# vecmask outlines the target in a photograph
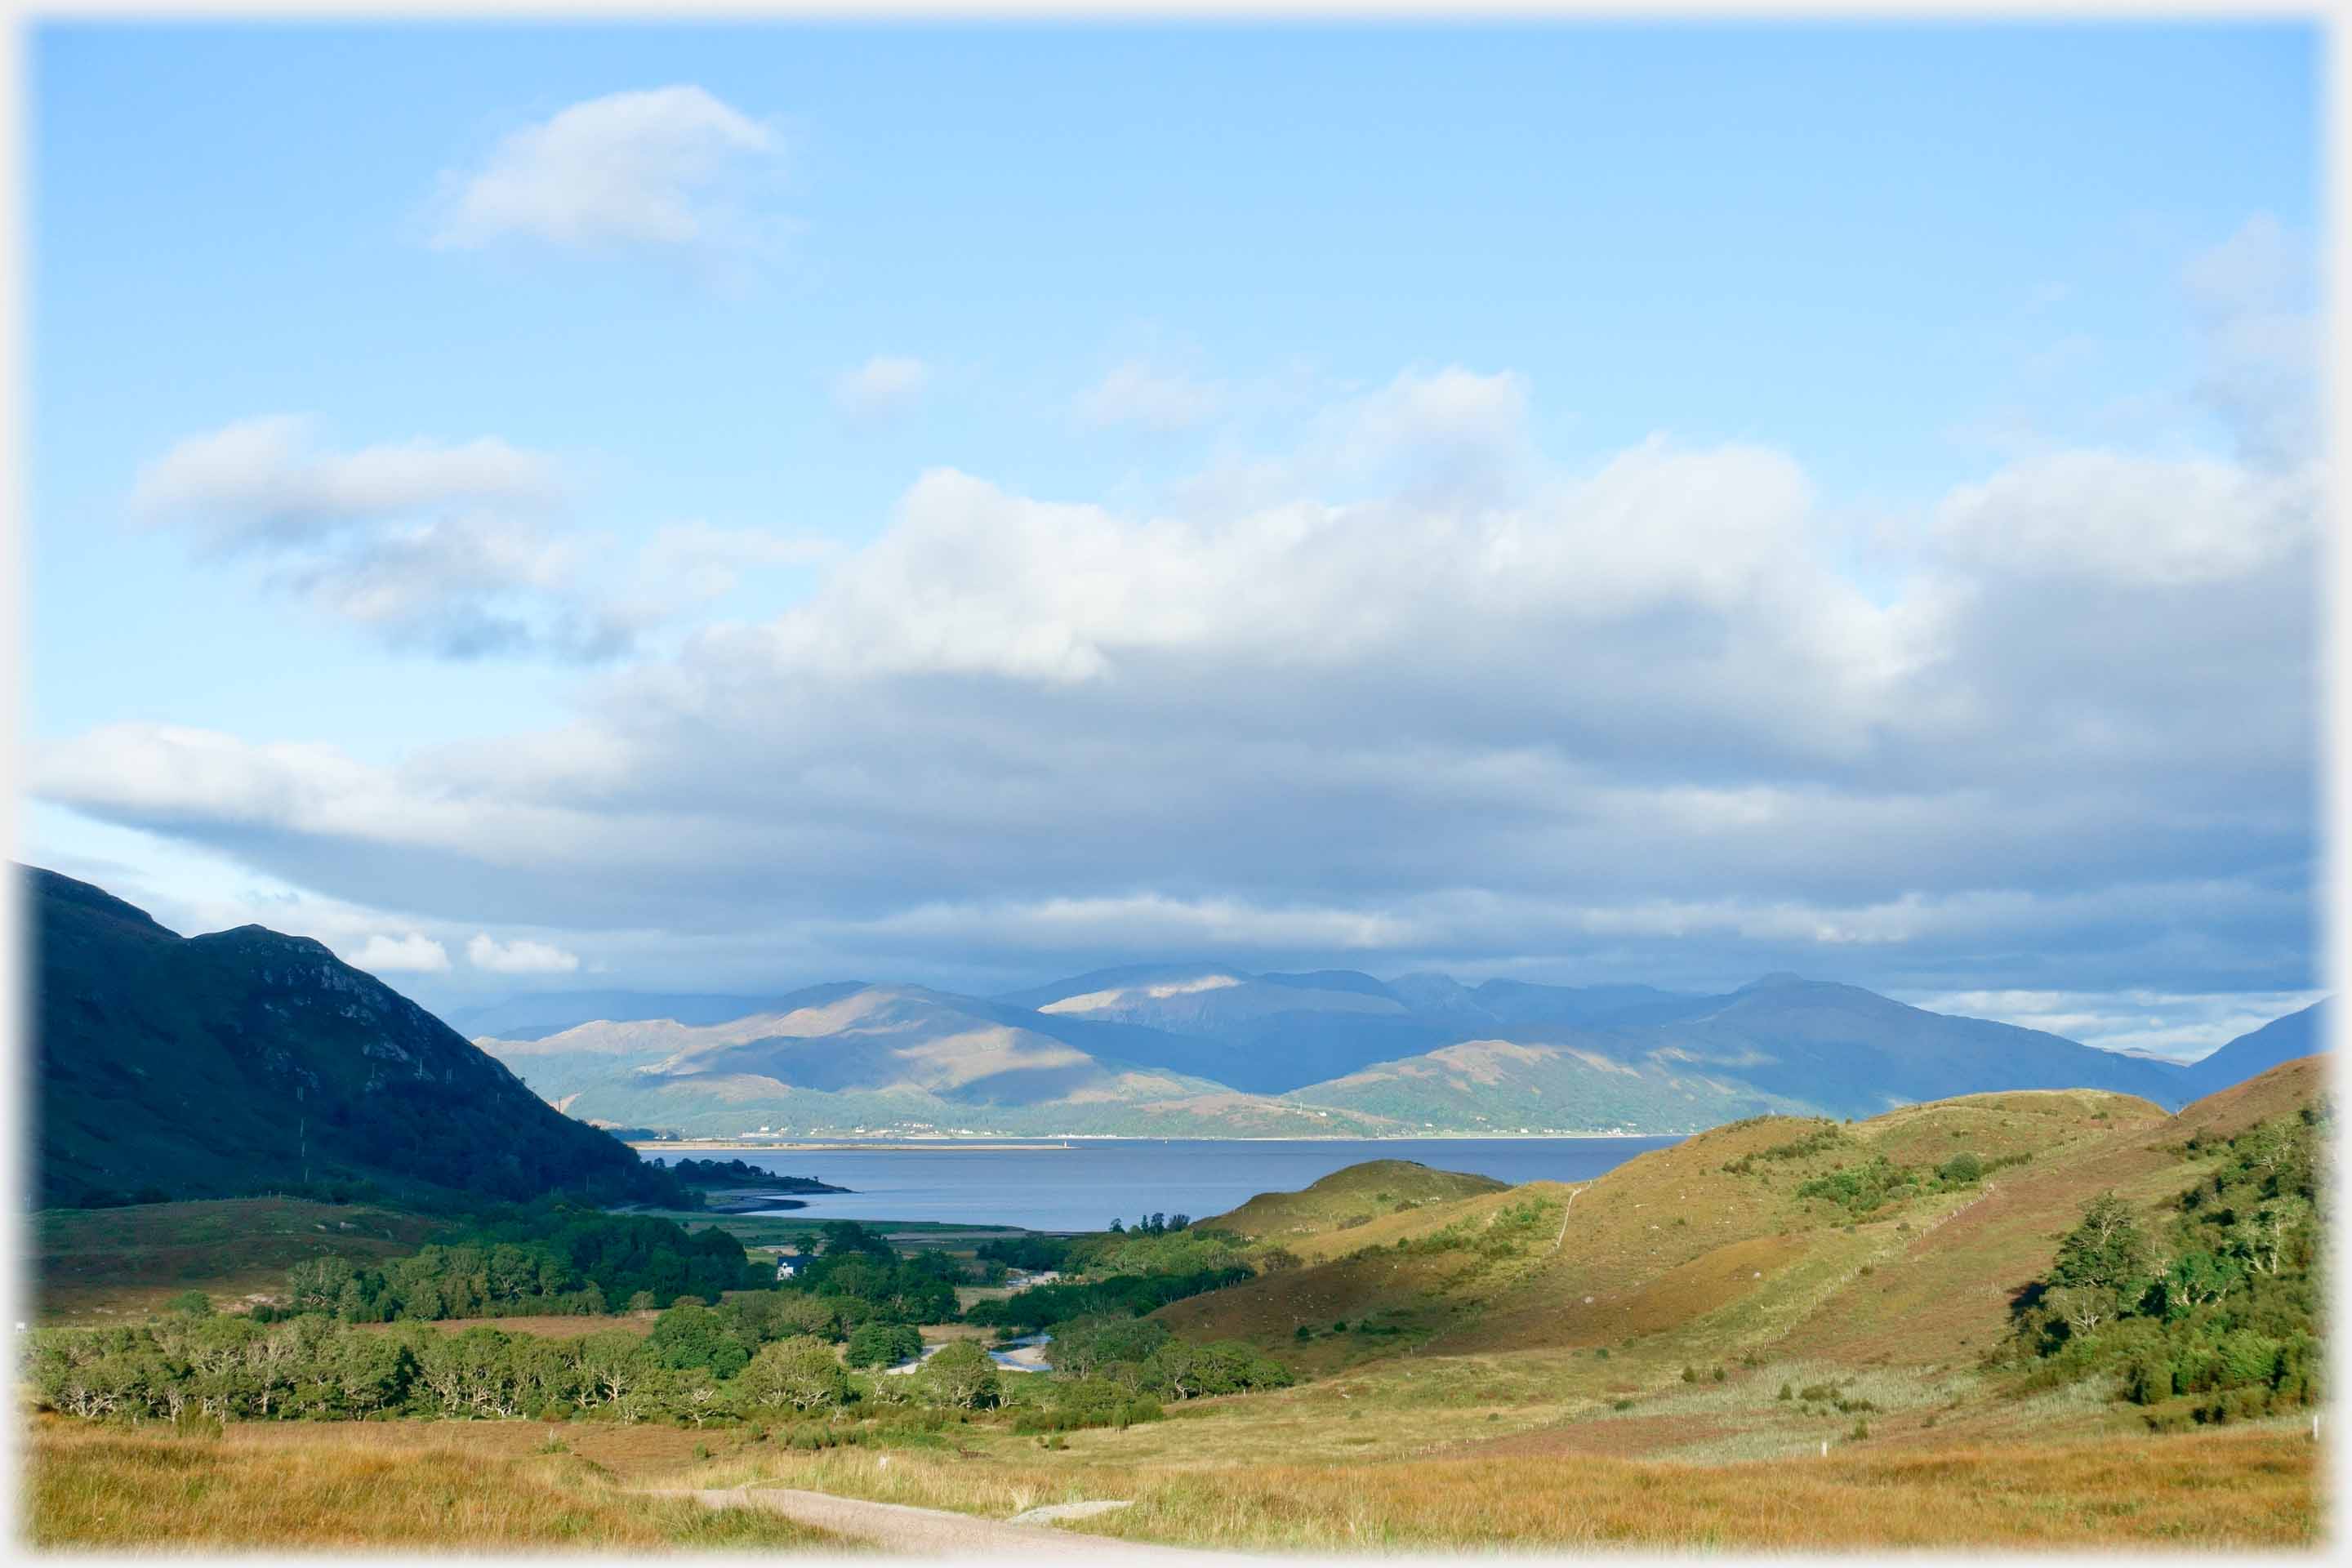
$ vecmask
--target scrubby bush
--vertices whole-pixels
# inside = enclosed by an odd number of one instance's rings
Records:
[[[832,1346],[814,1336],[800,1336],[762,1347],[735,1381],[744,1406],[753,1410],[791,1409],[803,1412],[837,1405],[847,1393],[847,1379]]]
[[[918,1394],[926,1403],[955,1409],[969,1410],[989,1408],[999,1402],[1001,1380],[993,1361],[977,1345],[966,1341],[947,1345],[932,1355],[914,1376]]]
[[[1019,1433],[1060,1432],[1096,1427],[1124,1428],[1131,1425],[1160,1419],[1164,1411],[1158,1400],[1104,1379],[1086,1378],[1056,1382],[1044,1408],[1024,1411],[1015,1417],[1013,1429]]]

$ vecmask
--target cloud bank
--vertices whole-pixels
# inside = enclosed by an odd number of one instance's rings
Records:
[[[814,564],[808,595],[764,622],[707,624],[677,647],[583,676],[574,707],[543,729],[368,763],[329,748],[142,723],[110,724],[35,750],[37,788],[87,816],[215,846],[301,886],[415,919],[593,934],[601,963],[662,964],[698,950],[736,987],[848,973],[1005,981],[1143,955],[1213,952],[1255,962],[1724,985],[1781,966],[1925,994],[2302,989],[2311,984],[2319,461],[2294,416],[2309,390],[2281,359],[2273,380],[2231,375],[2226,450],[2043,449],[1980,473],[1859,542],[1796,454],[1762,443],[1651,440],[1576,461],[1542,450],[1531,415],[1539,390],[1510,370],[1443,365],[1329,402],[1289,448],[1174,488],[1154,506],[1031,493],[950,467],[920,474],[870,544],[817,562],[789,541],[684,526],[658,548],[706,599],[745,561]],[[320,454],[270,426],[235,428],[166,456],[141,484],[157,513],[207,519],[218,548],[261,553],[306,595],[370,625],[432,625],[403,588],[444,558],[419,509],[521,514],[548,503],[550,465],[490,440]],[[2191,278],[2217,324],[2278,309],[2258,225]],[[520,546],[454,574],[470,586],[558,604],[560,575]],[[574,942],[497,943],[484,931],[467,953],[485,971],[551,973]],[[2239,364],[2240,333],[2215,326],[2215,364]]]

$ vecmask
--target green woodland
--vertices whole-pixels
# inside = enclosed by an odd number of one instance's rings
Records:
[[[2026,1369],[2028,1387],[2100,1375],[2114,1378],[2124,1398],[2149,1408],[2149,1424],[2159,1428],[2228,1422],[2313,1405],[2319,1398],[2322,1240],[2320,1163],[2330,1142],[2331,1119],[2324,1104],[2263,1121],[2226,1141],[2191,1140],[2180,1148],[2183,1158],[2210,1168],[2173,1199],[2166,1224],[2151,1230],[2112,1192],[2095,1198],[2058,1246],[2052,1266],[2017,1300],[2014,1333],[1995,1360]]]
[[[1005,1374],[977,1343],[949,1343],[908,1374],[884,1372],[922,1352],[919,1324],[954,1321],[961,1263],[937,1250],[901,1254],[882,1236],[850,1221],[822,1226],[815,1255],[797,1279],[776,1283],[722,1228],[690,1234],[666,1219],[593,1213],[551,1203],[478,1227],[456,1240],[370,1267],[331,1256],[295,1266],[279,1304],[229,1316],[193,1291],[145,1324],[37,1331],[26,1352],[30,1383],[44,1407],[84,1418],[355,1420],[394,1416],[757,1422],[821,1415],[846,1406],[908,1418],[1007,1407],[1020,1430],[1047,1432],[1158,1418],[1162,1403],[1287,1384],[1288,1369],[1242,1343],[1189,1344],[1139,1316],[1155,1306],[1249,1276],[1234,1237],[1177,1232],[1113,1234],[1051,1244],[1055,1264],[1097,1270],[1097,1277],[977,1304],[968,1321],[1055,1331],[1056,1372]],[[480,1322],[454,1332],[429,1326],[438,1319],[641,1311],[665,1303],[646,1334],[612,1327],[566,1338],[508,1332]]]

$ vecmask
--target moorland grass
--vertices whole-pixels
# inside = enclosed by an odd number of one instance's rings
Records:
[[[28,1433],[20,1517],[28,1542],[39,1547],[226,1549],[418,1548],[449,1551],[534,1547],[615,1548],[839,1549],[838,1539],[756,1509],[712,1510],[688,1499],[642,1496],[627,1489],[608,1468],[571,1451],[533,1452],[546,1444],[528,1424],[508,1424],[508,1452],[486,1452],[482,1444],[442,1439],[463,1432],[452,1423],[254,1425],[183,1434],[159,1423],[133,1428],[40,1418]]]
[[[1023,1508],[1092,1497],[1133,1498],[1133,1508],[1087,1522],[1087,1529],[1133,1540],[1242,1549],[1327,1551],[1606,1547],[1759,1550],[2161,1545],[2209,1549],[2311,1545],[2317,1538],[2316,1447],[2299,1430],[2272,1426],[2137,1440],[1871,1450],[1833,1445],[1830,1454],[1717,1465],[1541,1455],[1183,1468],[1087,1463],[1061,1468],[899,1455],[887,1467],[851,1450],[761,1458],[730,1468],[718,1485],[755,1478],[847,1495],[1004,1518]]]

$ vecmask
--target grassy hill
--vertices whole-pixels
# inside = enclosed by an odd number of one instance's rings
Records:
[[[1389,1162],[1352,1168],[1305,1193],[1265,1195],[1211,1223],[1304,1260],[1152,1313],[1187,1341],[1247,1340],[1301,1374],[1293,1387],[1188,1403],[1168,1419],[1121,1430],[1073,1431],[1052,1446],[963,1428],[950,1455],[896,1455],[887,1471],[860,1457],[740,1452],[710,1461],[709,1485],[752,1479],[992,1515],[1088,1497],[1136,1500],[1079,1528],[1118,1538],[1265,1550],[1563,1549],[1643,1546],[1696,1551],[1913,1547],[2310,1547],[2320,1531],[2319,1456],[2302,1409],[2174,1431],[2151,1428],[2167,1410],[2124,1402],[2111,1373],[2053,1378],[2011,1354],[2012,1311],[2098,1194],[2115,1190],[2152,1233],[2179,1219],[2183,1191],[2210,1189],[2231,1161],[2306,1110],[2324,1083],[2318,1062],[2297,1061],[2172,1113],[2135,1096],[2095,1091],[2025,1091],[1961,1097],[1862,1120],[1759,1117],[1639,1157],[1596,1180],[1444,1194],[1441,1173],[1424,1202],[1349,1224],[1410,1173]]]
[[[1296,1249],[1312,1239],[1366,1226],[1388,1215],[1417,1213],[1425,1207],[1504,1189],[1507,1184],[1485,1176],[1437,1170],[1412,1161],[1381,1160],[1360,1163],[1331,1173],[1300,1192],[1261,1194],[1225,1215],[1199,1222],[1200,1228],[1229,1231],[1253,1240],[1263,1240]]]
[[[1620,1452],[1710,1457],[1796,1453],[1853,1425],[1826,1428],[1820,1412],[1867,1397],[1873,1442],[1917,1437],[1932,1429],[1996,1437],[2027,1420],[2085,1435],[2136,1424],[2096,1394],[2067,1388],[2021,1400],[2001,1397],[1981,1362],[2010,1333],[2014,1308],[2094,1195],[2114,1191],[2155,1227],[2213,1160],[2213,1141],[2296,1112],[2322,1089],[2322,1062],[2305,1058],[2169,1114],[2144,1100],[2096,1091],[2016,1091],[1906,1107],[1863,1122],[1771,1116],[1717,1129],[1573,1187],[1544,1183],[1434,1202],[1351,1227],[1277,1238],[1306,1265],[1170,1305],[1155,1314],[1188,1338],[1243,1338],[1320,1378],[1274,1398],[1313,1412],[1338,1396],[1408,1409],[1436,1434],[1454,1426],[1449,1403],[1488,1404],[1503,1420],[1542,1410],[1541,1427]],[[1309,1194],[1257,1198],[1236,1214],[1280,1215]],[[1843,1390],[1822,1401],[1780,1400],[1780,1384]],[[1344,1188],[1371,1178],[1343,1171],[1331,1179]]]

